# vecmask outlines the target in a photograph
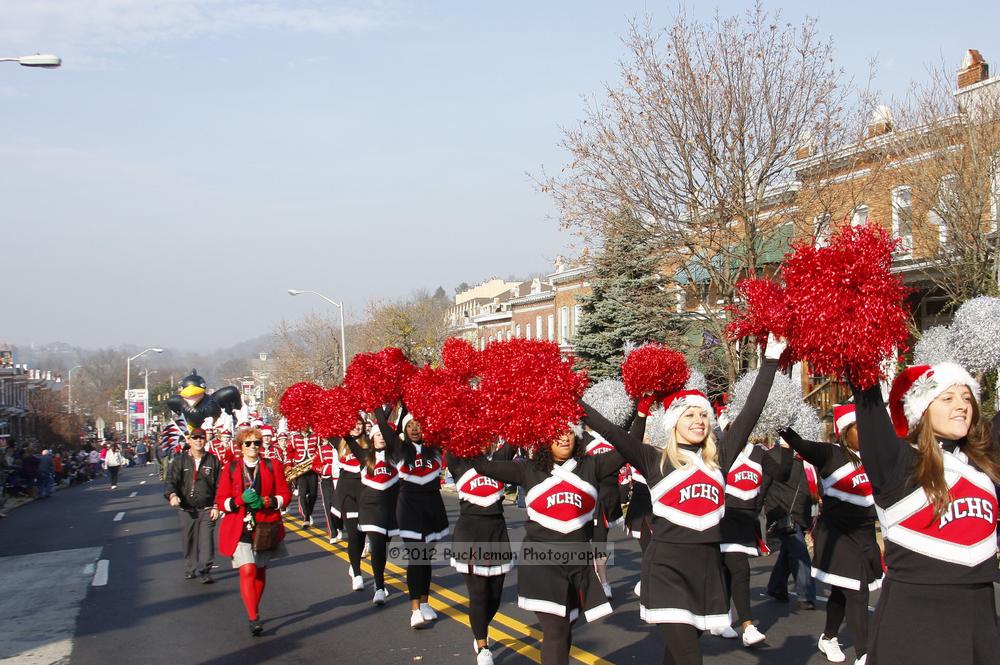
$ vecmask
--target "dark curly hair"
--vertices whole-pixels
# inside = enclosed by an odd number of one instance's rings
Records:
[[[542,446],[535,450],[532,460],[537,467],[546,473],[550,473],[555,464],[551,449],[551,444]],[[579,458],[585,456],[586,452],[586,445],[583,437],[574,436],[575,442],[571,458]]]

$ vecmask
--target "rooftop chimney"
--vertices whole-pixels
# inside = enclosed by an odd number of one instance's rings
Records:
[[[985,80],[989,78],[989,69],[988,64],[983,58],[979,51],[974,49],[968,49],[962,63],[962,67],[958,73],[958,88],[960,89]]]
[[[893,119],[890,110],[885,105],[880,105],[874,111],[867,127],[867,138],[871,139],[877,136],[887,134],[893,130]]]

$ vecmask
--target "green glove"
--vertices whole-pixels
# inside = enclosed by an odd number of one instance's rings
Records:
[[[263,500],[253,488],[247,488],[242,495],[242,502],[248,507],[255,510],[259,510],[263,504]]]
[[[260,510],[263,506],[263,498],[255,493],[253,500],[247,504],[251,509],[256,510]]]

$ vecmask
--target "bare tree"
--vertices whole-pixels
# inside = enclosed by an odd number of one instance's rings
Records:
[[[717,17],[707,25],[680,15],[662,32],[634,21],[626,40],[630,56],[621,64],[621,79],[602,102],[592,100],[580,125],[565,132],[562,144],[573,159],[560,175],[544,179],[541,186],[555,196],[564,226],[599,240],[615,232],[649,235],[665,248],[664,268],[688,284],[687,307],[714,339],[723,340],[724,307],[734,302],[737,280],[760,273],[767,257],[780,252],[791,223],[807,233],[824,233],[803,216],[821,194],[823,177],[813,179],[808,191],[795,181],[792,164],[806,156],[817,155],[819,171],[844,168],[823,156],[863,140],[869,95],[856,89],[835,64],[832,42],[822,39],[812,18],[794,26],[758,5],[741,16]],[[738,346],[722,342],[729,379],[733,379],[743,363]],[[629,228],[617,227],[624,219]]]
[[[367,308],[367,320],[360,328],[359,332],[365,350],[376,351],[388,346],[399,347],[412,362],[419,363],[437,362],[440,358],[440,349],[446,336],[445,314],[449,304],[449,300],[434,297],[425,291],[417,291],[408,299],[389,302],[371,301]]]
[[[330,387],[339,383],[343,373],[341,356],[339,324],[332,319],[311,314],[298,323],[290,324],[284,320],[279,323],[274,332],[276,341],[275,354],[276,371],[271,379],[280,395],[286,387],[296,382],[306,380],[325,387]]]

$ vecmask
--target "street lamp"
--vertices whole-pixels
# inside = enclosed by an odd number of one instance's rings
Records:
[[[37,54],[33,55],[16,57],[0,57],[0,62],[18,62],[21,66],[40,68],[58,68],[61,64],[61,58],[55,55],[49,54]]]
[[[67,402],[68,410],[68,414],[72,415],[72,374],[73,370],[77,369],[82,368],[82,365],[77,365],[70,368],[68,372],[68,398]]]
[[[305,293],[310,293],[318,296],[330,303],[339,308],[340,316],[341,340],[342,364],[342,370],[343,376],[346,376],[346,355],[345,334],[344,311],[343,303],[339,303],[320,293],[310,290],[305,290],[287,289],[288,293],[292,296],[296,296]]]
[[[127,358],[126,391],[125,389],[126,405],[126,444],[130,443],[131,417],[128,411],[128,392],[130,389],[130,362],[149,352],[160,353],[164,352],[162,348],[150,347],[135,355]],[[146,414],[146,418],[148,418],[148,414]]]

